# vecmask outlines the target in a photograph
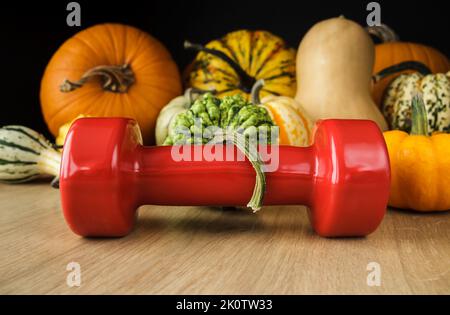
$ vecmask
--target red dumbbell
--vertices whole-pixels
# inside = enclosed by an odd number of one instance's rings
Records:
[[[122,118],[81,118],[72,125],[65,142],[60,175],[60,190],[64,215],[73,232],[83,236],[124,236],[132,229],[138,207],[145,204],[162,205],[226,205],[245,206],[251,197],[255,183],[255,172],[249,161],[177,161],[172,158],[171,147],[142,147],[140,131],[135,121]],[[314,134],[314,144],[307,148],[279,146],[279,166],[277,170],[266,174],[267,187],[264,201],[264,205],[308,205],[311,223],[316,232],[323,236],[364,236],[374,231],[380,223],[384,215],[388,201],[390,174],[388,155],[383,136],[374,122],[362,120],[325,120],[317,122]]]

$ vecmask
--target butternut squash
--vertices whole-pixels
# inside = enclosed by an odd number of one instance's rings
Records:
[[[382,131],[387,129],[386,121],[371,97],[371,79],[374,62],[374,45],[369,35],[360,25],[343,17],[339,17],[322,21],[313,26],[301,41],[297,55],[297,93],[295,98],[306,110],[314,120],[330,118],[355,119],[367,119],[375,121]]]

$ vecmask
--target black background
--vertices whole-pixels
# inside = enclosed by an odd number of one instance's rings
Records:
[[[194,57],[194,52],[184,51],[182,46],[184,39],[205,43],[226,33],[238,29],[263,29],[268,30],[282,37],[293,47],[297,47],[302,37],[311,26],[320,20],[341,15],[365,25],[368,12],[365,8],[370,1],[356,0],[335,1],[315,0],[271,0],[226,0],[216,1],[193,0],[189,1],[175,0],[151,0],[143,1],[127,0],[117,1],[79,0],[81,7],[81,27],[69,27],[66,23],[66,6],[70,1],[59,0],[26,3],[21,1],[5,4],[0,1],[2,46],[0,51],[2,64],[1,83],[3,97],[1,102],[0,125],[11,124],[23,124],[49,135],[40,110],[39,95],[40,80],[46,65],[52,55],[65,40],[80,30],[98,23],[107,22],[119,22],[136,26],[148,32],[163,42],[170,50],[181,71]],[[382,21],[396,30],[402,40],[422,43],[435,47],[448,56],[450,52],[448,33],[450,29],[450,17],[444,1],[406,1],[380,0]]]
[[[431,304],[437,309],[445,309],[448,305],[448,297],[444,295],[439,296],[435,295],[382,295],[373,296],[363,295],[341,295],[337,296],[329,295],[272,295],[268,296],[216,295],[204,295],[200,296],[188,295],[128,295],[124,296],[110,295],[85,296],[77,295],[65,295],[25,296],[3,295],[0,300],[2,306],[8,306],[16,311],[42,309],[51,314],[60,314],[62,309],[66,310],[94,310],[100,313],[119,313],[126,314],[148,310],[147,313],[164,313],[201,314],[200,311],[185,310],[177,311],[176,304],[184,299],[188,301],[208,301],[220,305],[220,299],[249,299],[253,300],[264,299],[273,299],[273,308],[269,310],[246,310],[230,310],[210,309],[207,314],[226,314],[245,313],[258,314],[301,313],[300,308],[349,314],[381,314],[390,308],[399,307],[406,313],[428,313]],[[69,309],[68,306],[74,306]]]

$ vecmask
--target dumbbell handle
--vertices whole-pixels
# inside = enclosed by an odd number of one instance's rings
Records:
[[[256,173],[248,159],[237,161],[238,151],[235,147],[233,158],[229,161],[178,161],[171,156],[172,147],[137,147],[136,162],[131,166],[130,170],[136,182],[137,198],[139,205],[149,204],[158,205],[228,205],[245,206],[251,198],[255,182]],[[264,205],[291,204],[297,204],[308,205],[313,187],[313,176],[315,165],[315,157],[313,147],[302,148],[298,147],[280,146],[278,154],[279,159],[278,168],[271,172],[266,172],[266,180],[267,184],[264,200]],[[215,148],[222,151],[225,158],[227,147],[222,145]],[[189,146],[181,149],[191,150],[191,156],[194,155],[195,146]]]

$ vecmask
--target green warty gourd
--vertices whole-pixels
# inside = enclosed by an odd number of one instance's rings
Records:
[[[186,112],[179,113],[171,123],[169,127],[168,135],[164,142],[164,145],[184,144],[196,144],[215,143],[223,141],[223,137],[217,136],[225,132],[241,133],[247,136],[254,134],[259,142],[271,143],[271,130],[275,126],[269,114],[265,108],[253,104],[247,101],[240,95],[226,96],[222,100],[214,96],[210,93],[206,93],[200,98],[196,100]]]

